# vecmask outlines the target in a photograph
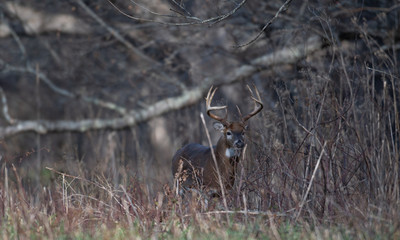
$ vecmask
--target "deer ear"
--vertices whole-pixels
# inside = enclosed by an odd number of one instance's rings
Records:
[[[222,123],[218,122],[214,122],[213,125],[214,129],[222,132],[225,130],[225,127]]]

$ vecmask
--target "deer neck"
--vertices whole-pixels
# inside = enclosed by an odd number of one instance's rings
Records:
[[[219,161],[222,162],[228,163],[229,162],[232,166],[232,160],[238,161],[240,154],[241,156],[241,150],[236,149],[232,147],[227,146],[227,145],[224,138],[222,136],[217,143],[216,147],[216,151],[218,155]]]
[[[238,157],[241,155],[241,151],[233,148],[231,148],[226,144],[225,140],[222,136],[218,142],[216,146],[216,150],[218,165],[224,182],[228,188],[232,188],[234,184],[235,178],[235,174],[237,166],[237,164],[240,158]]]

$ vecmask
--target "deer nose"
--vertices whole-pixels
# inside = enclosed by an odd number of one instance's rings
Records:
[[[237,140],[236,142],[235,140],[234,146],[237,148],[243,148],[245,144],[244,143],[242,140]]]

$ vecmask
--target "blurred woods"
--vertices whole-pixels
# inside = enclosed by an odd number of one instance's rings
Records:
[[[135,1],[124,0],[100,1],[55,1],[51,0],[31,1],[14,0],[0,2],[0,95],[1,99],[0,138],[0,159],[1,173],[14,165],[26,189],[33,192],[51,184],[57,176],[46,168],[94,180],[105,179],[117,187],[121,184],[128,186],[133,179],[143,182],[150,194],[160,190],[165,183],[172,183],[171,158],[177,149],[189,142],[207,143],[199,115],[205,111],[205,93],[211,85],[221,87],[214,99],[221,104],[229,103],[231,120],[238,117],[236,104],[244,113],[254,108],[244,85],[252,82],[259,90],[265,107],[261,114],[250,121],[250,142],[243,168],[243,183],[240,190],[248,194],[250,208],[287,210],[297,205],[304,197],[321,216],[336,208],[356,201],[383,201],[388,205],[400,202],[399,165],[399,65],[400,55],[399,0],[376,1],[294,1],[283,7],[284,1],[169,1],[157,0]],[[211,128],[212,121],[207,119],[214,144],[220,135]]]

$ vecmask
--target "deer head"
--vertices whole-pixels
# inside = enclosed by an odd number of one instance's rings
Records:
[[[253,111],[246,115],[241,117],[240,121],[232,122],[227,122],[227,106],[222,106],[212,107],[211,103],[217,89],[216,87],[213,91],[213,87],[211,87],[207,95],[206,100],[206,107],[207,115],[211,118],[218,121],[213,124],[214,128],[222,133],[222,138],[227,149],[226,156],[230,157],[239,156],[243,147],[245,146],[245,142],[244,138],[247,127],[247,121],[262,110],[263,106],[260,100],[255,98],[251,89],[247,84],[247,87],[251,94],[251,97],[255,103],[255,107]],[[211,111],[220,110],[225,108],[225,116],[223,117],[218,116]],[[255,89],[257,92],[258,98],[259,96],[257,89]],[[239,111],[240,115],[241,115],[240,110]]]

